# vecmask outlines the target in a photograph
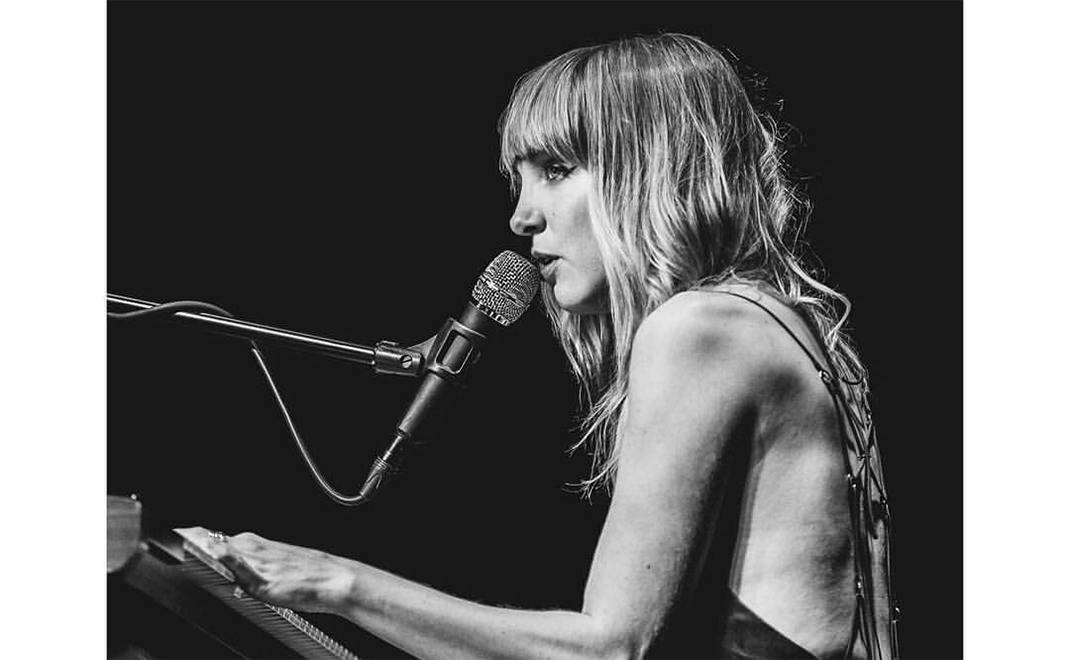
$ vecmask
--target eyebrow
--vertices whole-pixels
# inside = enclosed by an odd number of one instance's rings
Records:
[[[523,161],[531,161],[533,162],[546,157],[548,154],[543,150],[534,149],[536,150],[531,150],[518,154],[513,160],[514,165]]]
[[[523,162],[529,162],[534,166],[538,166],[541,159],[545,159],[548,155],[544,150],[530,150],[513,158],[510,169],[514,175],[519,175],[519,165]]]
[[[515,157],[513,160],[513,167],[515,168],[520,162],[527,161],[535,165],[539,165],[548,160],[560,158],[543,149],[533,149]]]

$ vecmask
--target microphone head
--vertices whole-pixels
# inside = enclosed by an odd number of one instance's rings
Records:
[[[471,296],[474,303],[479,310],[502,325],[508,327],[526,310],[539,290],[540,278],[538,269],[526,259],[512,251],[506,250],[501,253],[488,265],[475,284]]]

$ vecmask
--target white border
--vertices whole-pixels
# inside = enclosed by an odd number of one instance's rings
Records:
[[[0,4],[0,280],[3,293],[3,356],[0,362],[0,409],[3,413],[2,503],[4,589],[0,617],[9,633],[3,653],[7,657],[103,657],[106,625],[105,608],[105,370],[106,110],[106,7],[103,2],[12,2]]]
[[[0,4],[0,88],[4,97],[0,136],[0,267],[5,313],[0,401],[4,411],[4,571],[3,621],[24,633],[12,639],[39,639],[13,656],[101,657],[105,631],[104,590],[105,365],[106,137],[106,4],[69,1]],[[1067,253],[1068,124],[1066,22],[1054,3],[967,1],[965,8],[965,218],[964,222],[965,568],[966,657],[1045,657],[1052,648],[1046,635],[1062,629],[1067,584],[1064,545],[1067,424],[1064,420],[1069,326],[1064,320]]]
[[[1070,434],[1060,414],[1067,409],[1067,345],[1070,340],[1066,314],[1068,216],[1066,206],[1068,142],[1066,17],[1056,3],[1033,2],[1011,3],[968,1],[965,6],[964,128],[965,132],[964,307],[964,578],[965,658],[1051,657],[1059,645],[1054,636],[1065,627],[1067,580],[1064,534],[1066,486],[1070,479],[1066,447]]]

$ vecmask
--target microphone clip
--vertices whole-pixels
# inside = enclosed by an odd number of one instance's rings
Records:
[[[414,377],[423,373],[426,354],[417,347],[405,348],[398,343],[384,340],[375,344],[372,367],[377,374],[400,375]]]
[[[425,355],[426,359],[425,369],[456,385],[461,385],[461,377],[464,372],[473,367],[480,357],[482,347],[487,339],[486,335],[451,317],[447,319],[437,335],[429,341],[430,345]],[[420,349],[426,346],[428,342],[413,348]]]

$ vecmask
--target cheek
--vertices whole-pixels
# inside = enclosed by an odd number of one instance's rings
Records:
[[[577,255],[570,273],[566,271],[563,283],[569,288],[574,295],[583,298],[597,297],[608,286],[608,282],[602,258],[593,239],[585,240],[576,246],[582,250],[582,254]]]
[[[588,218],[585,215],[582,227],[577,233],[575,243],[578,248],[582,250],[583,256],[582,260],[585,265],[585,269],[595,273],[603,273],[604,269],[602,256],[599,247]]]
[[[580,268],[584,274],[584,279],[588,280],[591,286],[597,286],[604,283],[606,279],[603,261],[597,247],[597,244],[592,240],[585,242]]]

